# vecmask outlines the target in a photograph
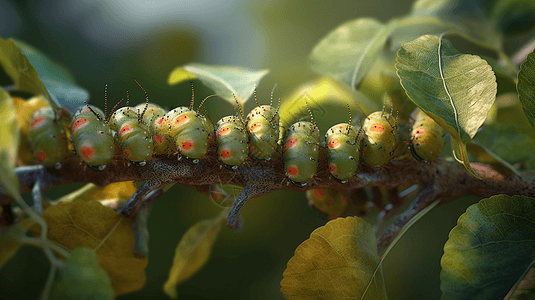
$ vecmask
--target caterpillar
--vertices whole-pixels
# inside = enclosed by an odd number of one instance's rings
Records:
[[[359,135],[360,131],[357,131],[355,127],[351,125],[351,112],[349,109],[350,115],[349,123],[342,123],[332,126],[326,133],[325,137],[327,148],[328,165],[329,171],[333,177],[345,183],[347,179],[351,178],[357,171],[359,163],[359,154],[360,142]]]
[[[65,130],[62,125],[61,119],[69,118],[68,112],[66,110],[62,110],[62,115],[56,118],[56,114],[52,107],[48,106],[39,109],[34,112],[31,119],[28,135],[28,139],[34,156],[44,165],[47,167],[54,167],[57,169],[61,168],[61,164],[68,154],[68,141]]]
[[[228,116],[219,120],[216,125],[216,130],[217,134],[216,138],[218,149],[218,158],[226,165],[236,167],[243,164],[249,153],[249,147],[248,143],[249,139],[247,132],[245,130],[245,124],[241,119],[235,116]]]
[[[168,111],[156,104],[152,103],[146,104],[140,104],[134,107],[137,111],[138,114],[142,113],[142,122],[148,126],[150,133],[154,142],[153,149],[154,154],[167,154],[172,152],[173,144],[172,140],[166,135],[167,129],[164,116]],[[143,114],[143,110],[146,112]]]
[[[193,159],[193,162],[198,162],[198,159],[203,158],[208,150],[210,144],[214,138],[214,127],[210,119],[198,113],[205,100],[215,95],[207,96],[201,103],[196,111],[193,110],[194,99],[193,86],[192,87],[192,99],[189,107],[178,107],[168,112],[164,117],[166,120],[160,122],[164,125],[168,126],[168,135],[174,139],[175,146],[179,152],[188,158]]]
[[[260,105],[256,98],[256,89],[254,94],[257,105],[247,116],[247,128],[250,138],[250,151],[255,158],[267,160],[271,158],[278,148],[280,115],[279,117],[278,110],[280,107],[280,98],[279,101],[279,106],[276,110],[272,107],[272,103],[269,105]],[[272,90],[271,101],[273,98],[273,91]]]
[[[445,139],[446,131],[423,111],[418,108],[411,115],[414,120],[411,133],[410,142],[410,151],[414,158],[420,161],[434,161],[440,153],[445,143]]]
[[[371,167],[379,166],[388,162],[393,158],[397,143],[397,124],[392,115],[383,111],[378,111],[370,114],[364,121],[362,128],[364,132],[362,151],[362,158],[365,164]]]
[[[86,105],[78,110],[73,117],[71,125],[71,138],[77,154],[88,166],[97,170],[104,170],[111,161],[113,157],[115,149],[115,144],[111,130],[108,124],[103,121],[105,116],[101,109],[91,105]]]
[[[317,169],[319,154],[319,130],[315,124],[310,122],[299,121],[291,125],[287,130],[284,142],[284,168],[286,175],[293,183],[297,183],[302,186],[306,184],[306,182],[311,180],[316,173]],[[310,112],[307,104],[307,108]]]

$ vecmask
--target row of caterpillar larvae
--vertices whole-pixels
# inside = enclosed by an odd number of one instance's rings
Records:
[[[217,145],[217,155],[223,166],[234,169],[251,159],[268,160],[279,150],[283,151],[285,173],[288,179],[297,186],[305,186],[316,174],[320,147],[324,147],[327,153],[329,171],[333,179],[343,183],[355,175],[361,163],[373,168],[384,164],[397,157],[404,156],[409,150],[416,160],[433,161],[439,156],[445,142],[445,130],[418,108],[411,115],[409,139],[407,132],[399,129],[397,122],[391,114],[380,110],[368,115],[359,129],[349,123],[342,123],[332,126],[325,135],[325,142],[321,144],[318,126],[311,122],[300,121],[293,124],[287,129],[283,139],[279,140],[280,124],[278,110],[270,105],[257,105],[245,118],[243,114],[221,118],[215,126],[206,115],[199,114],[199,109],[193,111],[193,98],[190,107],[180,107],[167,111],[158,105],[147,102],[134,107],[122,107],[106,117],[103,111],[94,106],[87,105],[79,109],[70,120],[70,135],[65,134],[64,126],[70,117],[64,112],[58,116],[50,106],[37,110],[32,116],[29,133],[29,141],[35,156],[46,167],[60,168],[67,155],[71,155],[69,149],[70,142],[80,159],[93,169],[102,170],[112,161],[117,150],[135,165],[142,167],[154,155],[178,153],[178,159],[186,158],[195,163],[204,157],[214,141]],[[330,205],[325,203],[339,202],[346,197],[333,190],[307,190],[307,198],[321,211],[330,211],[321,207]]]

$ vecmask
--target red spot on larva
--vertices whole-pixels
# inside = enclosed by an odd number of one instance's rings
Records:
[[[44,123],[45,118],[43,116],[39,116],[37,117],[31,121],[30,126],[31,129],[33,129],[40,126]]]
[[[164,141],[164,136],[161,134],[157,134],[154,136],[155,144],[162,144]]]
[[[329,164],[329,169],[331,173],[336,172],[337,168],[337,167],[334,163],[330,163],[332,164]]]
[[[385,128],[384,127],[384,126],[378,123],[374,123],[369,129],[370,132],[379,133],[383,133]]]
[[[340,143],[338,139],[333,139],[329,141],[328,146],[328,147],[332,149],[336,148],[340,146]]]
[[[226,126],[222,128],[218,131],[217,135],[218,137],[223,136],[229,133],[230,132],[230,128],[227,126]]]
[[[425,134],[425,129],[422,127],[421,127],[417,129],[415,135],[415,137],[418,137]]]
[[[212,192],[210,196],[211,196],[212,200],[216,201],[217,200],[220,198],[218,197],[222,194],[219,192],[214,192],[216,191]]]
[[[83,159],[86,160],[90,160],[93,158],[94,154],[94,150],[93,146],[89,143],[87,143],[87,142],[83,144],[80,149],[80,153]]]
[[[323,199],[325,196],[325,190],[323,189],[314,189],[313,192],[315,197],[319,199]]]
[[[289,149],[295,146],[296,144],[297,140],[294,136],[293,138],[288,139],[286,143],[285,144],[285,148],[288,149]]]
[[[130,150],[126,149],[125,148],[124,152],[127,158],[130,158],[132,154],[132,152]]]
[[[119,133],[119,137],[121,137],[132,132],[133,130],[132,126],[130,125],[126,125],[121,128]]]
[[[328,206],[333,206],[334,205],[334,201],[331,199],[328,200],[324,203]]]
[[[194,142],[191,140],[187,140],[183,142],[182,141],[181,149],[184,150],[189,150],[193,148],[194,148]]]
[[[342,199],[342,203],[345,204],[349,203],[348,202],[348,199],[345,195]]]
[[[186,123],[189,118],[187,115],[179,115],[175,120],[173,125],[176,127],[178,127]]]
[[[73,133],[78,130],[84,126],[88,123],[88,119],[86,118],[80,118],[73,123],[72,127],[71,132],[74,132]]]
[[[44,162],[46,159],[46,154],[41,150],[39,150],[36,154],[36,155],[40,162]]]
[[[250,132],[255,132],[261,129],[262,127],[262,122],[258,121],[260,122],[256,122],[251,125],[249,129]]]
[[[287,168],[287,173],[292,176],[294,176],[298,174],[298,169],[296,165],[292,165]]]
[[[229,149],[223,149],[221,152],[220,156],[222,157],[220,158],[227,159],[231,157],[231,153]]]

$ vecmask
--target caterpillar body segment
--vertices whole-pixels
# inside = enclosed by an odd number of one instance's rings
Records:
[[[278,110],[268,105],[262,105],[254,108],[247,116],[247,128],[250,139],[250,151],[253,155],[255,157],[259,159],[270,159],[279,147],[278,143],[279,137],[280,117],[278,113]]]
[[[445,143],[445,139],[446,131],[423,111],[418,108],[412,114],[414,121],[412,128],[410,140],[411,143],[410,148],[411,153],[415,159],[422,161],[435,161],[439,154],[440,154]]]
[[[335,218],[345,213],[347,209],[349,200],[347,196],[335,190],[331,189],[312,189],[305,192],[310,205],[312,205],[318,210],[332,218]]]
[[[129,107],[122,107],[113,113],[109,121],[109,127],[117,132],[117,138],[121,145],[123,154],[132,162],[144,164],[142,163],[152,158],[153,150],[153,140],[148,126],[139,120],[144,118],[139,115],[137,109]]]
[[[115,149],[115,145],[111,129],[104,121],[104,113],[98,108],[94,106],[85,106],[78,110],[73,117],[71,127],[71,139],[77,154],[86,164],[99,170],[103,170],[111,161],[113,157]]]
[[[294,182],[299,183],[310,181],[316,173],[318,164],[319,152],[319,131],[316,125],[310,122],[305,122],[304,121],[293,123],[287,131],[284,143],[284,169],[287,177]]]
[[[205,117],[197,114],[197,112],[186,107],[178,107],[168,112],[165,117],[167,119],[168,133],[173,139],[177,150],[182,154],[191,159],[198,159],[203,158],[208,150],[209,145],[214,136],[214,128],[212,122]]]
[[[60,168],[62,163],[68,154],[68,141],[65,130],[61,124],[61,120],[57,120],[53,108],[49,106],[38,109],[38,110],[33,113],[28,134],[28,139],[34,156],[44,165],[48,167],[53,167]]]
[[[362,158],[365,164],[371,167],[380,166],[390,161],[393,157],[396,147],[397,124],[394,118],[389,113],[378,111],[371,114],[366,118],[362,126],[362,128],[364,133],[362,151]]]
[[[168,154],[173,152],[174,144],[172,139],[168,134],[168,127],[167,120],[165,116],[168,111],[156,104],[152,103],[148,103],[148,105],[142,104],[137,105],[135,108],[138,114],[142,113],[146,106],[147,108],[143,115],[142,122],[147,125],[149,129],[153,139],[154,145],[153,150],[154,154]]]
[[[249,137],[245,129],[245,125],[240,118],[233,116],[228,116],[219,120],[216,125],[216,138],[218,150],[218,157],[225,165],[234,166],[242,165],[249,153]]]
[[[357,171],[359,163],[359,151],[361,139],[359,137],[359,133],[354,126],[347,123],[341,123],[331,127],[327,132],[325,136],[326,140],[328,163],[329,171],[334,178],[344,181],[352,177]]]

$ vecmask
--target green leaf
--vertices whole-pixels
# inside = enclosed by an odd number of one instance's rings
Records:
[[[466,143],[475,136],[476,132],[483,123],[496,97],[497,89],[496,79],[491,67],[482,59],[474,55],[462,54],[455,49],[450,42],[431,35],[425,35],[412,42],[403,44],[397,55],[396,69],[402,85],[410,99],[448,132],[453,137],[452,146],[454,155],[461,160],[468,171],[476,177],[481,178],[470,166],[466,151]]]
[[[75,79],[71,73],[63,66],[59,64],[54,62],[43,53],[37,49],[30,45],[20,40],[14,40],[21,52],[25,55],[28,60],[36,70],[40,77],[42,76],[64,82],[75,84]]]
[[[289,261],[281,282],[281,292],[289,299],[386,299],[386,292],[381,268],[372,278],[380,259],[378,255],[375,236],[371,225],[357,217],[348,217],[333,220],[313,231],[309,239],[303,242],[295,251],[295,255]],[[365,294],[363,295],[371,279],[372,283]]]
[[[459,218],[457,226],[453,228],[444,247],[444,254],[441,260],[442,271],[440,275],[441,281],[442,299],[502,299],[513,285],[530,265],[533,259],[532,255],[535,248],[535,199],[524,196],[515,196],[497,195],[482,200],[477,204],[470,206],[464,214]]]
[[[518,96],[523,108],[524,113],[528,119],[532,127],[535,129],[535,50],[529,54],[526,59],[521,65],[521,69],[518,74],[518,85],[517,83]]]
[[[51,299],[55,300],[72,299],[82,299],[86,300],[95,299],[114,299],[110,279],[105,271],[99,264],[97,254],[91,249],[82,247],[74,250],[67,259],[64,267],[60,272],[51,295]]]
[[[189,228],[180,241],[176,248],[172,268],[170,269],[169,276],[163,287],[164,292],[172,298],[177,298],[177,285],[191,277],[206,264],[211,254],[212,248],[216,240],[221,227],[222,221],[229,209],[225,209],[217,218],[213,219],[204,220]]]
[[[482,46],[498,51],[502,50],[502,37],[501,33],[497,31],[494,20],[489,17],[488,6],[487,1],[461,0],[419,0],[414,3],[410,15],[412,17],[424,17],[422,18],[435,17],[455,28],[456,34],[459,34],[470,41]]]
[[[172,71],[168,79],[168,84],[173,85],[187,80],[198,79],[205,85],[210,88],[220,97],[228,101],[234,105],[235,101],[234,94],[242,106],[253,93],[256,85],[270,70],[262,70],[256,71],[238,67],[221,66],[213,65],[207,65],[196,63],[191,63],[177,68]]]
[[[6,91],[0,88],[0,184],[10,195],[14,197],[19,194],[19,185],[18,178],[14,172],[17,155],[17,151],[19,143],[19,125],[17,119],[17,112],[13,100]]]
[[[364,77],[372,68],[376,60],[384,48],[390,33],[396,27],[396,22],[392,21],[387,26],[374,19],[368,18],[362,18],[344,24],[332,31],[317,44],[312,51],[310,58],[313,63],[312,69],[316,72],[336,79],[352,88],[356,88]]]
[[[493,124],[483,126],[475,137],[474,140],[481,144],[500,157],[510,163],[516,163],[528,161],[535,155],[533,150],[534,146],[529,136],[519,132],[513,127],[507,125]]]
[[[98,256],[99,261],[110,277],[115,296],[133,292],[142,288],[146,280],[145,271],[148,262],[147,258],[139,258],[134,255],[133,250],[135,239],[131,229],[132,221],[117,213],[113,210],[95,201],[75,201],[57,204],[46,209],[42,215],[49,227],[48,239],[62,246],[69,251],[82,247],[94,248]],[[34,235],[39,236],[41,229],[34,225],[33,230]]]
[[[35,68],[30,63],[26,57],[21,51],[13,39],[6,40],[0,39],[0,65],[11,80],[13,82],[15,90],[27,92],[34,95],[43,95],[51,106],[57,109],[60,107],[59,103],[52,100],[45,87],[39,78]]]
[[[483,145],[475,140],[471,140],[467,145],[467,150],[470,155],[474,156],[477,161],[485,163],[491,165],[494,169],[507,176],[513,174],[521,176],[517,169],[505,160]]]
[[[19,47],[21,51],[27,58],[36,71],[51,97],[56,98],[55,100],[59,103],[61,107],[65,108],[73,115],[77,108],[89,100],[89,95],[86,90],[76,85],[74,77],[66,68],[59,64],[54,62],[44,54],[35,48],[21,41],[16,40],[16,43]]]

